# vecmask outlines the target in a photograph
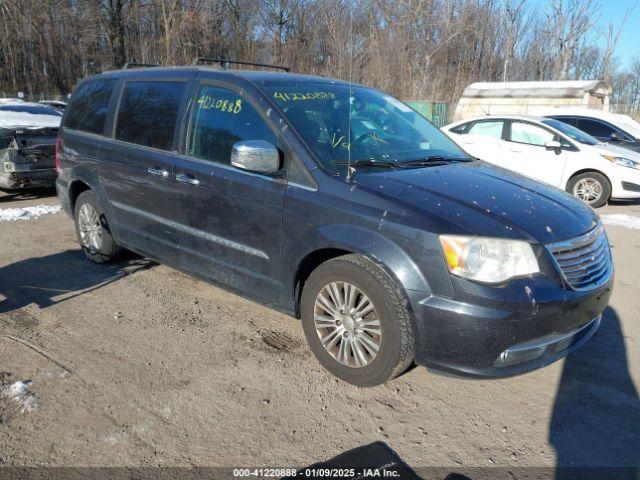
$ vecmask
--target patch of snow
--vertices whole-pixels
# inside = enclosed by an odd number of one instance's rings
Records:
[[[605,225],[619,226],[634,229],[640,229],[640,217],[624,214],[605,214],[599,216]]]
[[[62,117],[53,115],[41,114],[35,114],[24,112],[2,111],[0,114],[0,127],[44,127],[55,128],[59,127],[60,123]]]
[[[114,435],[111,435],[107,436],[102,440],[106,443],[112,446],[113,446],[119,443],[119,441],[118,436]]]
[[[592,80],[580,80],[576,81],[570,80],[568,81],[524,81],[502,82],[478,82],[470,84],[467,88],[480,90],[503,89],[526,89],[526,90],[539,88],[542,89],[556,89],[561,88],[584,89],[589,88],[600,82]]]
[[[42,205],[31,207],[12,208],[4,209],[0,209],[0,222],[5,221],[28,220],[32,218],[37,218],[43,215],[51,214],[55,214],[61,211],[61,206],[59,205],[52,206]]]
[[[18,381],[13,383],[2,385],[0,383],[0,397],[13,402],[15,407],[19,413],[26,413],[35,410],[37,406],[36,396],[28,389],[32,382],[28,380],[26,381]]]

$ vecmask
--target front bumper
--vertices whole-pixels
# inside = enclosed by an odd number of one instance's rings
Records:
[[[636,170],[625,167],[619,167],[622,171],[617,171],[615,176],[612,175],[610,179],[612,188],[611,197],[612,199],[629,200],[640,198],[640,170]]]
[[[475,284],[455,278],[457,292],[461,293],[456,300],[437,296],[422,297],[415,291],[409,295],[413,310],[416,335],[415,360],[417,364],[447,372],[478,377],[500,377],[516,375],[545,366],[563,357],[586,342],[596,331],[600,323],[601,315],[608,303],[612,290],[613,276],[602,286],[592,291],[584,292],[566,290],[550,279],[540,275],[540,278],[518,279],[502,289]]]
[[[38,188],[48,188],[53,187],[57,176],[56,168],[45,168],[32,170],[5,172],[0,172],[0,188],[9,189]]]

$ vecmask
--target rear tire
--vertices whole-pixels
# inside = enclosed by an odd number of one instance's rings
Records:
[[[75,203],[74,214],[75,225],[77,237],[85,256],[90,260],[96,263],[106,263],[116,259],[121,252],[121,248],[114,241],[109,228],[104,212],[99,203],[94,193],[90,190],[86,190],[79,195]]]
[[[333,375],[353,385],[367,387],[382,384],[403,373],[412,364],[414,353],[414,334],[406,301],[390,276],[374,262],[360,255],[345,255],[326,262],[313,271],[304,286],[301,301],[301,312],[303,328],[310,348],[320,363]]]
[[[570,179],[567,185],[567,191],[576,197],[582,200],[593,208],[598,208],[604,206],[610,198],[611,192],[611,185],[609,181],[603,174],[596,172],[586,172],[575,176]]]

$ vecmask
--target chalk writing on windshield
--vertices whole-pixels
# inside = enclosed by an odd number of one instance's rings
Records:
[[[367,134],[372,141],[374,145],[379,146],[382,144],[386,144],[390,143],[386,140],[382,138],[375,132]]]
[[[336,98],[334,93],[317,91],[315,92],[308,92],[304,93],[298,92],[274,92],[273,96],[277,100],[288,102],[289,101],[298,101],[321,100],[332,100]]]
[[[347,150],[351,149],[350,148],[350,144],[348,142],[344,141],[342,141],[346,139],[345,135],[339,136],[335,133],[334,132],[333,137],[331,142],[333,150],[339,146]]]

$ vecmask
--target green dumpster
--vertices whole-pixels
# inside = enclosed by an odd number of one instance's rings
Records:
[[[436,126],[441,127],[448,123],[449,105],[448,103],[423,101],[407,101],[405,103],[428,119]]]

